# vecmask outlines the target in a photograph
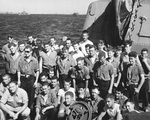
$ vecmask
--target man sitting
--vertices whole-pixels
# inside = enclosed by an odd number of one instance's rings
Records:
[[[36,102],[36,115],[35,120],[46,120],[48,118],[52,118],[49,120],[55,120],[55,116],[57,111],[57,100],[55,95],[50,91],[48,82],[44,82],[46,83],[43,83],[41,88],[42,92],[42,93],[38,95]]]
[[[102,98],[98,95],[100,94],[99,89],[97,86],[93,86],[91,89],[91,98],[88,102],[89,107],[90,106],[92,113],[92,120],[96,120],[100,113],[102,112],[105,105],[105,103],[103,99],[104,98]]]
[[[67,117],[70,113],[71,112],[70,107],[75,101],[74,100],[74,93],[70,91],[69,91],[65,93],[65,100],[61,105],[59,109],[58,116],[59,120],[66,120]]]
[[[106,98],[106,104],[104,108],[104,110],[99,116],[97,120],[101,120],[105,117],[104,116],[109,118],[107,119],[116,120],[122,120],[121,110],[120,109],[120,105],[116,103],[115,104],[115,99],[114,95],[110,94],[108,94]]]
[[[8,90],[6,90],[6,91],[3,95],[0,101],[0,105],[2,110],[8,114],[8,118],[10,118],[14,120],[18,119],[18,118],[20,115],[23,120],[27,120],[30,113],[30,109],[26,106],[28,106],[28,97],[26,91],[21,88],[18,87],[17,82],[13,81],[12,80],[9,84]]]

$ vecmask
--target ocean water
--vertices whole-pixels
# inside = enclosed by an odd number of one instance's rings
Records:
[[[32,35],[43,41],[48,41],[51,36],[57,37],[56,38],[58,43],[63,36],[67,36],[71,38],[73,42],[74,41],[79,40],[82,30],[85,18],[85,15],[80,15],[76,16],[70,15],[48,15],[44,14],[36,15],[35,14],[31,15],[16,15],[0,14],[0,50],[4,44],[6,44],[7,41],[6,40],[7,36],[9,35],[13,36],[16,40],[20,41],[24,41],[27,40],[27,36],[30,35]],[[0,56],[0,74],[4,72],[4,61]]]

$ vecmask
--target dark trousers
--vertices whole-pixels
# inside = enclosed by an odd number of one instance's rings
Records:
[[[137,86],[139,85],[131,84],[128,86],[128,93],[129,99],[130,99],[134,102],[135,106],[135,109],[138,110],[139,110],[139,93],[137,93],[135,92],[135,88],[139,87]]]
[[[56,119],[57,115],[56,117],[58,111],[57,108],[53,108],[48,110],[44,113],[46,114],[41,114],[41,116],[40,120],[56,120],[57,118]]]
[[[28,77],[21,76],[21,88],[22,88],[27,92],[29,100],[28,105],[28,107],[32,109],[33,105],[35,92],[35,88],[33,87],[35,80],[35,76],[31,75]]]
[[[59,76],[59,80],[60,88],[64,88],[64,84],[65,78],[66,80],[68,76],[64,74],[60,75]]]
[[[143,106],[146,107],[148,107],[148,105],[149,101],[148,103],[149,95],[148,96],[149,92],[148,94],[149,86],[149,82],[148,84],[149,80],[150,79],[145,79],[145,81],[141,89],[140,94],[141,98],[143,102]]]
[[[108,93],[108,92],[110,85],[110,79],[109,81],[99,80],[98,84],[100,91],[100,96],[104,99],[105,99]]]

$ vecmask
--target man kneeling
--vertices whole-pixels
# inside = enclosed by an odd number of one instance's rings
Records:
[[[16,81],[11,81],[8,86],[8,90],[6,90],[2,97],[0,101],[0,108],[5,112],[8,114],[8,119],[10,119],[10,118],[14,120],[18,119],[19,115],[23,120],[27,120],[30,113],[30,109],[26,106],[28,106],[28,97],[26,91],[21,88],[19,88]]]

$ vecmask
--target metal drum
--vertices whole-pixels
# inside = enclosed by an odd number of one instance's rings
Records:
[[[67,120],[91,120],[92,118],[92,112],[90,108],[87,103],[82,101],[77,101],[79,102],[75,102],[71,107],[71,111],[70,115],[69,115]]]

